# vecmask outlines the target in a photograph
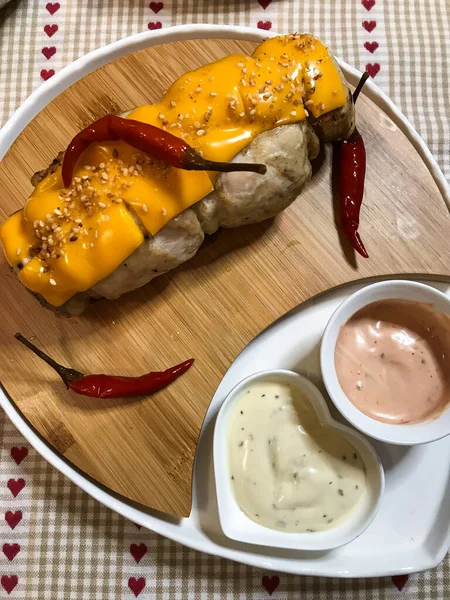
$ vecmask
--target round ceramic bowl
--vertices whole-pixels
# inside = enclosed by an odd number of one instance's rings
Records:
[[[341,413],[353,426],[373,438],[389,443],[403,445],[413,445],[431,442],[444,437],[450,434],[450,406],[437,416],[423,422],[411,424],[391,424],[378,421],[364,414],[347,398],[342,389],[336,373],[334,357],[337,338],[341,327],[358,311],[367,305],[380,300],[395,299],[409,300],[433,305],[435,310],[444,314],[450,315],[450,298],[443,293],[428,285],[406,280],[392,280],[369,285],[350,296],[338,307],[331,317],[325,329],[321,344],[320,359],[323,380],[328,393],[334,404]]]
[[[294,372],[285,370],[271,370],[257,373],[246,378],[233,388],[224,401],[218,414],[214,434],[214,466],[220,522],[224,533],[229,538],[242,542],[282,548],[318,551],[331,549],[348,543],[360,535],[367,528],[374,518],[379,508],[383,494],[385,481],[383,468],[380,459],[372,446],[362,435],[350,428],[339,423],[332,418],[322,394],[314,384],[304,377]],[[262,381],[284,383],[296,388],[309,399],[324,429],[324,436],[327,429],[332,428],[349,441],[359,453],[365,465],[367,486],[366,492],[355,508],[339,526],[323,532],[305,533],[288,533],[267,528],[251,520],[240,508],[231,489],[228,465],[228,431],[230,412],[234,403],[249,384]]]

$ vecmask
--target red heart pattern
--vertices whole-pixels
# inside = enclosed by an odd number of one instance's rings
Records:
[[[51,14],[49,15],[54,15],[60,8],[60,4],[58,3],[47,3],[46,6],[47,11]]]
[[[8,575],[3,575],[0,580],[0,582],[2,586],[8,595],[12,592],[17,585],[18,583],[18,578],[16,575],[6,576]]]
[[[369,11],[375,6],[376,2],[376,0],[361,0],[361,3],[367,11]]]
[[[272,0],[258,0],[259,5],[265,10],[267,9],[270,4],[271,4]]]
[[[379,44],[375,41],[373,42],[366,42],[365,41],[364,46],[370,53],[374,53],[377,49],[379,46]]]
[[[48,37],[52,37],[58,30],[59,28],[57,24],[46,24],[44,28],[44,32],[46,33]]]
[[[136,563],[139,563],[143,557],[144,557],[147,552],[147,546],[143,543],[139,544],[131,544],[130,547],[130,552],[133,558],[135,559]]]
[[[22,519],[22,512],[20,511],[15,511],[14,513],[11,511],[7,511],[5,514],[5,519],[11,529],[13,529],[19,524]]]
[[[10,490],[14,497],[16,497],[25,486],[25,481],[23,478],[15,479],[12,478],[8,480],[7,485],[8,489]]]
[[[370,33],[371,32],[375,29],[377,24],[376,21],[363,21],[362,26],[363,24],[364,29]]]
[[[20,465],[23,460],[28,456],[28,449],[25,447],[12,447],[10,453],[12,458],[18,466],[19,465]]]
[[[56,47],[52,46],[54,47],[43,47],[41,51],[48,61],[56,52]]]
[[[164,3],[162,2],[150,2],[149,7],[155,14],[158,14],[164,7]]]
[[[48,70],[46,69],[42,69],[40,73],[41,78],[45,81],[46,81],[53,76],[54,76],[55,72],[53,69]]]
[[[138,597],[145,587],[146,581],[144,577],[137,578],[133,577],[130,577],[128,581],[128,586],[133,593],[134,593],[135,597]]]
[[[21,548],[22,547],[18,544],[16,543],[12,544],[6,543],[4,544],[3,545],[3,552],[10,562],[11,561],[15,558],[15,556],[20,552]]]
[[[161,29],[162,27],[162,23],[160,22],[149,22],[148,25],[148,29],[151,30]]]
[[[402,591],[402,590],[408,581],[409,577],[406,573],[405,575],[400,575],[392,576],[392,580],[393,584],[397,587],[398,591]]]
[[[264,21],[260,20],[259,22],[258,20],[257,27],[260,29],[266,30],[270,30],[272,26],[272,22],[270,21]]]
[[[262,584],[270,596],[271,596],[278,587],[280,582],[280,580],[278,576],[274,576],[270,577],[266,575],[262,577]]]
[[[380,64],[378,63],[369,63],[367,64],[366,65],[366,70],[373,79],[379,72],[380,70]]]

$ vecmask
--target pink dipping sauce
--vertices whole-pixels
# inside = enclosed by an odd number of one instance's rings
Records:
[[[342,389],[351,402],[361,411],[373,419],[391,424],[414,423],[438,416],[447,406],[450,399],[450,317],[435,311],[431,304],[394,299],[375,302],[361,309],[342,326],[338,336],[335,352],[335,368]]]

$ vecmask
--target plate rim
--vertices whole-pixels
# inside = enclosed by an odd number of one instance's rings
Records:
[[[113,60],[145,48],[165,43],[197,39],[234,39],[258,42],[278,34],[250,27],[213,25],[183,25],[151,32],[147,31],[132,35],[90,52],[65,67],[49,80],[38,87],[13,114],[0,131],[0,161],[17,137],[42,108],[68,87],[92,71]],[[76,485],[96,500],[124,517],[172,540],[197,550],[257,567],[271,568],[270,563],[264,556],[258,558],[249,554],[245,560],[235,558],[233,550],[222,547],[220,554],[204,549],[201,540],[186,539],[179,524],[192,518],[180,520],[176,526],[155,516],[156,511],[145,513],[111,494],[100,485],[91,481],[62,458],[34,432],[30,425],[15,406],[14,402],[0,388],[0,405],[14,425],[41,456]],[[368,81],[364,92],[379,108],[385,112],[409,139],[429,170],[450,212],[450,187],[435,159],[425,143],[403,114],[388,97],[373,81]],[[376,570],[368,573],[338,572],[329,575],[315,569],[294,570],[283,566],[282,571],[297,574],[342,577],[369,577],[397,574],[398,570],[390,572]],[[403,574],[432,568],[442,561],[450,544],[450,529],[447,546],[434,556],[429,555],[429,563],[402,569]],[[338,58],[340,66],[351,83],[356,83],[362,73]],[[359,284],[361,280],[347,284]],[[281,570],[277,564],[274,570]]]

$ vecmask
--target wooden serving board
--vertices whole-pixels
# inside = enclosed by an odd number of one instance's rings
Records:
[[[42,308],[17,281],[2,256],[0,266],[1,279],[0,379],[19,409],[49,444],[78,468],[117,493],[149,507],[180,516],[188,516],[191,508],[191,476],[196,445],[204,415],[217,385],[235,357],[255,335],[282,314],[313,295],[338,284],[373,275],[405,273],[450,275],[450,217],[431,175],[408,140],[375,105],[361,95],[357,108],[359,127],[366,141],[368,160],[367,185],[360,230],[371,258],[354,260],[346,245],[343,251],[335,223],[329,160],[325,161],[301,197],[279,217],[257,225],[222,231],[208,239],[195,257],[183,267],[116,301],[100,302],[79,318],[63,319]],[[32,189],[28,178],[37,170],[46,166],[79,129],[108,112],[117,113],[157,99],[175,78],[186,71],[235,51],[251,52],[255,44],[226,40],[176,42],[147,49],[113,62],[82,79],[55,99],[25,128],[0,165],[0,220],[22,206]],[[168,367],[192,356],[196,359],[193,369],[167,389],[145,399],[104,401],[84,398],[66,391],[57,376],[12,337],[17,330],[23,333],[59,361],[80,371],[133,375]]]

